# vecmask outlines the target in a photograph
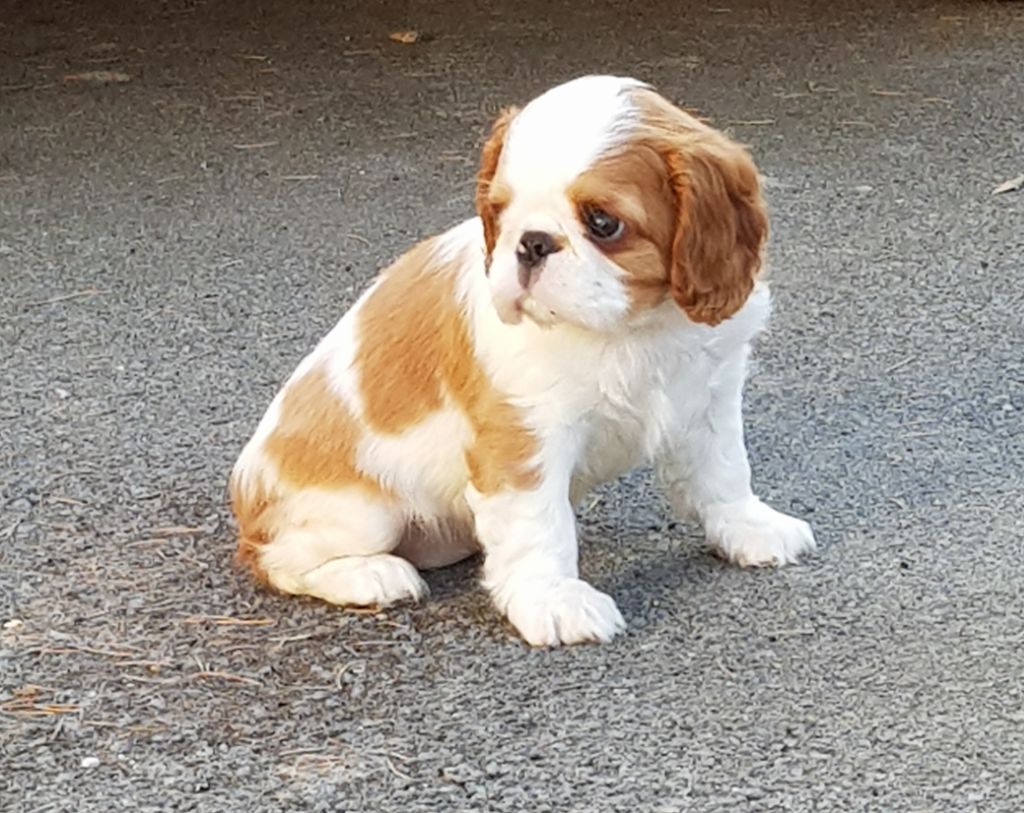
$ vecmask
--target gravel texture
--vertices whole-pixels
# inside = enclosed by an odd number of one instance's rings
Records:
[[[0,10],[0,803],[4,812],[223,811],[1007,811],[1024,810],[1024,597],[1024,330],[1024,191],[991,196],[997,184],[1024,172],[1024,7],[1006,2],[812,4],[798,0],[697,4],[518,0],[511,4],[270,1],[5,2]],[[671,523],[645,472],[599,492],[582,516],[583,573],[616,597],[631,628],[614,645],[535,653],[512,636],[476,585],[478,561],[430,575],[431,602],[371,616],[265,593],[234,567],[224,476],[278,385],[384,261],[470,212],[475,153],[493,112],[574,75],[593,71],[638,74],[750,144],[765,174],[774,220],[772,251],[777,310],[747,393],[749,443],[759,490],[778,507],[810,519],[822,545],[814,559],[776,573],[733,570],[704,553],[694,528]],[[420,32],[412,45],[388,40],[402,28]]]

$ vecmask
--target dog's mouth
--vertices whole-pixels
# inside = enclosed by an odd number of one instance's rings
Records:
[[[516,325],[521,322],[524,314],[523,305],[525,294],[514,298],[502,296],[495,296],[492,300],[496,311],[501,321],[508,325]]]
[[[514,298],[510,299],[501,297],[495,298],[494,303],[498,315],[502,322],[508,325],[518,325],[526,318],[543,328],[551,327],[559,321],[557,312],[549,307],[538,302],[529,291],[524,291]]]
[[[559,321],[557,312],[549,307],[539,302],[531,295],[527,295],[520,306],[523,314],[524,314],[540,327],[550,327],[554,325]]]

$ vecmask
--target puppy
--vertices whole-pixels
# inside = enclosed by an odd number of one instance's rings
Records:
[[[531,646],[611,640],[625,625],[613,599],[580,579],[574,507],[589,489],[644,464],[652,464],[675,512],[702,524],[710,547],[740,566],[789,564],[816,544],[808,524],[773,510],[753,494],[743,432],[741,400],[750,343],[763,328],[770,311],[769,291],[759,276],[768,223],[756,168],[746,150],[633,79],[588,75],[551,89],[520,109],[500,114],[482,151],[476,193],[477,216],[415,246],[385,270],[297,368],[274,399],[233,469],[229,486],[240,531],[239,554],[260,579],[284,593],[308,595],[339,605],[385,605],[427,594],[418,570],[444,566],[482,550],[484,583],[498,608]]]

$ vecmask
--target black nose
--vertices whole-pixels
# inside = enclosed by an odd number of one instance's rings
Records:
[[[538,265],[546,256],[555,253],[561,249],[561,245],[548,233],[539,231],[528,231],[523,233],[516,252],[520,263],[527,268],[532,268]]]

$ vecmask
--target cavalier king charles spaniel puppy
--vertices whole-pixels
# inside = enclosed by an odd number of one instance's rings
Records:
[[[535,647],[609,640],[625,626],[614,599],[579,578],[575,507],[589,489],[642,465],[652,465],[675,513],[701,523],[710,547],[739,566],[783,565],[816,546],[809,524],[768,507],[753,493],[742,420],[742,392],[751,343],[769,318],[770,294],[760,274],[768,223],[757,170],[745,148],[667,101],[643,82],[611,76],[585,76],[553,88],[523,107],[503,110],[482,150],[476,189],[477,216],[418,244],[380,273],[337,324],[299,364],[270,405],[231,473],[230,491],[239,529],[239,556],[259,578],[283,593],[312,596],[337,605],[381,607],[427,594],[418,570],[442,567],[482,551],[483,582],[499,612]]]

